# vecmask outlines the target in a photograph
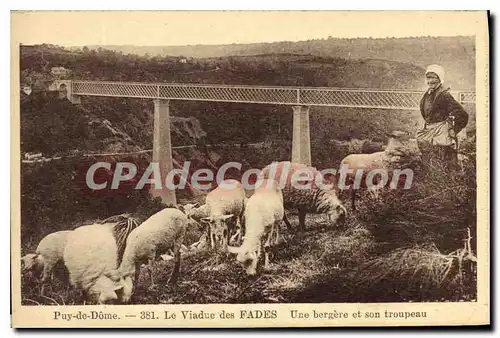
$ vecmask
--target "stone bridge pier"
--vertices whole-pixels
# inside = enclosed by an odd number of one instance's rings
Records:
[[[155,197],[161,197],[163,203],[170,205],[177,205],[175,190],[166,187],[166,176],[173,169],[172,152],[170,126],[170,121],[169,100],[161,99],[154,99],[154,120],[153,143],[153,165],[158,165],[161,178],[162,185],[161,189],[157,189],[154,184],[151,187],[151,194]]]
[[[311,157],[310,134],[309,114],[310,108],[309,106],[293,106],[293,122],[292,157],[291,161],[295,163],[301,163],[311,167]]]

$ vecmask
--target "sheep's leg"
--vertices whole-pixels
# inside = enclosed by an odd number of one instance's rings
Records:
[[[305,230],[305,224],[306,210],[302,209],[304,208],[299,208],[298,212],[299,222],[299,228],[300,232],[304,232]]]
[[[155,255],[154,254],[152,259],[151,256],[148,260],[148,265],[147,263],[146,268],[149,274],[150,278],[150,284],[149,289],[153,289],[157,286],[156,285],[154,281],[153,272],[152,267],[155,259]]]
[[[240,234],[238,240],[238,241],[242,241],[243,238],[245,233],[245,217],[243,213],[242,214],[240,217]]]
[[[241,216],[240,216],[236,218],[235,231],[234,235],[232,235],[229,239],[229,244],[236,242],[237,244],[239,241],[239,240],[241,232]]]
[[[176,284],[177,281],[180,274],[181,256],[181,252],[182,244],[184,240],[185,232],[181,234],[175,239],[173,247],[174,259],[174,265],[169,281],[170,284]]]
[[[208,227],[208,234],[210,241],[210,245],[211,249],[214,249],[215,247],[214,235],[212,231],[210,230],[212,230],[210,224]]]
[[[134,278],[134,282],[138,284],[141,271],[141,266],[140,264],[136,264],[135,267]]]
[[[173,285],[176,284],[180,273],[180,269],[181,259],[180,252],[179,250],[175,252],[174,257],[174,265],[170,278],[168,282]]]
[[[223,236],[224,243],[223,244],[224,250],[229,244],[230,239],[231,235],[231,232],[229,227],[225,229],[228,231],[226,232],[225,236]]]
[[[264,245],[264,257],[265,255],[264,262],[264,269],[269,269],[270,263],[270,259],[269,259],[271,243],[274,235],[277,230],[277,225],[279,225],[275,222],[274,222],[271,227],[270,231],[267,235],[266,241]]]
[[[48,281],[52,274],[53,269],[55,265],[56,264],[50,261],[51,260],[46,260],[44,263],[43,271],[42,275],[41,282],[44,283]]]
[[[226,249],[229,244],[230,239],[230,235],[233,227],[229,224],[225,224],[225,228],[223,232],[222,241],[222,246],[224,250]]]
[[[282,222],[280,219],[280,221],[276,223],[276,227],[275,236],[274,245],[278,245],[279,243],[279,239],[281,223]]]
[[[235,243],[239,243],[241,232],[241,215],[237,217],[235,223],[235,233],[229,238],[228,243],[231,244],[237,242]]]
[[[264,249],[265,253],[265,256],[264,269],[267,270],[269,269],[269,264],[270,266],[269,259],[269,252],[268,248],[266,248]]]
[[[239,229],[238,228],[233,236],[232,235],[229,241],[230,244],[235,243],[239,243],[240,236],[241,230]]]
[[[255,264],[255,268],[256,270],[261,268],[262,267],[258,264],[261,262],[261,255],[262,247],[262,243],[259,243],[258,247],[257,248],[257,256],[255,260],[254,259]],[[264,266],[265,268],[265,263]]]
[[[356,210],[355,203],[356,191],[355,189],[351,187],[351,193],[350,191],[351,199],[351,205],[353,210]]]
[[[292,227],[291,224],[288,219],[286,215],[286,210],[283,217],[283,220],[286,226],[288,231],[290,232],[292,231]]]
[[[264,269],[267,270],[270,268],[270,243],[267,243],[267,241],[264,247]],[[272,236],[269,236],[269,240],[270,238]]]
[[[244,237],[245,231],[245,218],[243,213],[239,218],[239,225],[237,231],[237,236],[235,237],[236,241],[238,244],[242,242]]]
[[[238,233],[238,232],[240,228],[240,221],[238,216],[235,216],[234,220],[231,224],[231,228],[230,231],[228,231],[227,241],[228,245],[230,244],[235,234]]]

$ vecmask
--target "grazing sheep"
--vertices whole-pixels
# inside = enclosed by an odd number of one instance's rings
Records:
[[[338,198],[334,181],[327,180],[319,171],[314,168],[302,164],[285,161],[283,162],[276,162],[267,166],[262,170],[261,175],[265,178],[273,179],[279,182],[281,188],[283,189],[284,205],[287,210],[298,210],[299,222],[299,227],[300,231],[305,231],[305,217],[307,213],[325,213],[332,224],[344,224],[346,216],[346,210],[342,203]],[[305,176],[293,176],[298,171],[307,172],[312,181],[310,188],[304,189],[300,189],[292,184],[292,178]],[[289,231],[291,226],[285,215],[284,221]],[[329,184],[333,186],[329,189],[325,188]],[[325,187],[318,185],[318,182],[323,184]],[[298,179],[299,184],[301,182],[308,183]]]
[[[245,268],[247,275],[253,275],[257,273],[257,267],[259,259],[261,255],[262,245],[265,255],[264,269],[269,269],[269,256],[270,246],[278,244],[279,233],[279,229],[284,217],[283,195],[277,181],[264,179],[260,187],[256,189],[253,195],[249,198],[245,208],[245,231],[243,243],[240,247],[236,247],[228,246],[228,251],[237,254],[236,260]]]
[[[384,151],[377,152],[369,154],[352,154],[345,157],[341,163],[341,168],[343,167],[353,171],[346,175],[346,188],[350,185],[349,189],[351,193],[351,201],[353,209],[355,210],[355,190],[359,188],[367,188],[366,178],[369,172],[376,170],[384,170],[388,176],[388,183],[392,182],[392,172],[396,169],[404,169],[413,166],[415,162],[419,160],[419,151],[415,141],[411,139],[408,134],[404,132],[396,131],[389,135],[389,141]],[[380,180],[374,174],[373,179],[373,185],[379,184]],[[358,173],[358,182],[359,187],[355,186],[357,171]],[[405,182],[400,180],[397,185]],[[375,190],[370,191],[376,194]]]
[[[246,195],[241,183],[236,180],[230,179],[223,181],[218,187],[210,192],[206,197],[205,205],[198,208],[193,208],[191,204],[183,207],[188,216],[207,225],[207,235],[211,248],[215,248],[217,243],[221,241],[224,248],[235,238],[238,242],[238,238],[242,232],[243,217],[246,199]],[[236,218],[235,222],[232,220]]]
[[[43,272],[41,282],[47,282],[48,278],[53,276],[53,269],[57,263],[62,261],[65,246],[68,234],[72,231],[58,231],[45,236],[38,245],[35,254],[27,254],[21,258],[21,263],[23,271],[35,270],[38,271],[43,269]]]
[[[68,270],[71,284],[76,287],[84,290],[88,299],[92,302],[96,302],[100,304],[104,304],[119,298],[118,291],[123,289],[125,285],[121,277],[117,271],[118,249],[113,233],[113,224],[92,224],[77,228],[68,234],[66,243],[63,255],[65,264]]]
[[[189,221],[187,216],[181,211],[175,208],[166,208],[153,215],[132,231],[128,238],[121,264],[118,270],[125,280],[127,292],[124,292],[123,301],[129,302],[132,292],[132,285],[137,279],[140,269],[141,264],[146,263],[150,275],[151,283],[151,287],[155,286],[151,270],[151,267],[155,259],[172,248],[174,259],[174,266],[169,283],[176,283],[180,270],[180,251]]]

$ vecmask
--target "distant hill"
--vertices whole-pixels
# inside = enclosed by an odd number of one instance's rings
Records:
[[[461,36],[459,37],[424,37],[373,39],[369,38],[347,39],[330,38],[293,42],[288,41],[268,43],[214,45],[162,46],[139,46],[125,45],[85,46],[90,49],[105,48],[127,54],[131,54],[155,56],[180,56],[198,58],[209,58],[271,54],[307,54],[324,57],[339,58],[347,60],[376,59],[412,64],[419,67],[424,67],[429,64],[436,63],[442,64],[447,71],[447,78],[449,83],[454,89],[461,90],[473,89],[475,85],[475,37]]]

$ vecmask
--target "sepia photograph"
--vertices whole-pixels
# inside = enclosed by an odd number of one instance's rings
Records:
[[[308,326],[489,324],[489,149],[488,17],[486,12],[225,11],[91,12],[15,11],[11,13],[12,37],[12,286],[13,326],[117,326],[185,327]]]

